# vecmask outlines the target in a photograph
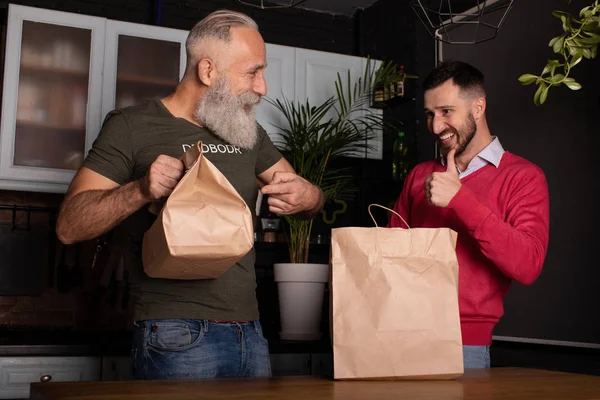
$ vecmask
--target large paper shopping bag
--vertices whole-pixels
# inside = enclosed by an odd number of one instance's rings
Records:
[[[353,227],[333,229],[331,252],[332,274],[331,284],[332,296],[332,323],[334,370],[334,379],[451,379],[463,374],[463,355],[458,303],[458,265],[455,250],[457,233],[447,228],[376,228]]]

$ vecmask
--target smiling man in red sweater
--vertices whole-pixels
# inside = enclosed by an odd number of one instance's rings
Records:
[[[437,228],[448,227],[458,232],[456,250],[459,267],[459,304],[464,352],[465,368],[488,368],[490,364],[489,350],[492,340],[492,330],[503,314],[503,300],[512,280],[531,285],[540,274],[547,251],[549,228],[549,199],[547,183],[543,171],[532,163],[503,149],[497,137],[491,135],[486,119],[486,98],[483,74],[471,65],[456,60],[439,65],[424,81],[425,110],[428,128],[435,136],[441,152],[442,158],[418,164],[408,175],[402,192],[394,208],[413,227]],[[392,216],[388,227],[406,227],[397,216]]]

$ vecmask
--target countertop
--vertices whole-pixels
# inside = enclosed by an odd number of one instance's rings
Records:
[[[321,378],[299,377],[193,380],[56,383],[35,383],[31,385],[31,400],[57,400],[100,399],[104,398],[129,400],[192,399],[214,400],[231,399],[262,399],[318,400],[333,399],[347,400],[362,399],[401,399],[422,400],[426,399],[461,400],[512,400],[516,399],[541,400],[587,400],[600,398],[600,377],[539,370],[507,368],[493,368],[489,370],[467,370],[463,376],[454,380],[442,381],[337,381]]]

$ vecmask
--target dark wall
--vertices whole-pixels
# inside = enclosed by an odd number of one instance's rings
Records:
[[[491,358],[498,365],[530,366],[600,374],[600,351],[586,347],[577,348],[563,347],[552,341],[600,344],[600,320],[597,312],[600,301],[596,224],[600,221],[600,211],[593,195],[600,185],[596,175],[597,151],[600,145],[596,118],[600,110],[600,81],[598,77],[599,60],[585,60],[572,70],[572,74],[584,87],[576,93],[565,88],[551,88],[546,104],[539,106],[533,104],[534,86],[524,87],[516,80],[523,73],[540,74],[548,58],[556,58],[547,45],[550,39],[562,33],[561,22],[550,14],[554,10],[564,10],[575,14],[591,1],[573,0],[569,6],[563,0],[550,0],[542,2],[516,2],[498,36],[491,41],[473,46],[443,45],[443,58],[468,61],[485,72],[488,98],[488,120],[492,133],[499,137],[505,149],[524,157],[539,165],[546,174],[550,195],[550,241],[544,268],[538,280],[529,287],[513,284],[505,300],[505,313],[493,335],[513,337],[522,342],[521,338],[532,339],[543,344],[513,343],[496,341]]]
[[[599,105],[600,81],[597,77],[598,60],[585,60],[572,70],[572,74],[584,87],[577,93],[565,88],[551,88],[546,104],[536,107],[532,101],[535,87],[522,87],[516,79],[523,73],[539,73],[552,53],[547,45],[550,39],[562,32],[560,20],[550,15],[553,10],[566,9],[575,13],[590,2],[585,0],[573,1],[570,6],[559,0],[553,0],[535,5],[531,2],[516,2],[497,38],[489,42],[474,46],[443,46],[443,59],[453,58],[471,62],[486,74],[488,99],[488,118],[492,133],[498,135],[505,149],[531,160],[544,170],[549,185],[551,209],[550,243],[544,269],[538,281],[529,288],[514,284],[506,299],[506,314],[495,331],[495,335],[600,344],[600,319],[594,316],[600,301],[600,271],[596,255],[597,238],[595,225],[600,219],[600,210],[591,194],[598,190],[600,183],[596,176],[597,150],[600,145],[597,124]],[[537,15],[535,27],[529,23],[533,15]]]
[[[356,14],[357,48],[357,55],[394,62],[398,65],[402,65],[407,73],[418,75],[420,79],[406,81],[405,100],[392,103],[391,107],[383,112],[387,122],[397,125],[398,129],[388,129],[384,132],[383,161],[368,161],[364,163],[364,168],[361,172],[363,187],[369,187],[363,193],[362,204],[378,203],[391,208],[402,189],[403,182],[392,180],[393,143],[399,130],[405,131],[412,167],[418,162],[431,158],[433,146],[430,135],[426,131],[420,120],[423,101],[419,83],[434,65],[434,42],[421,25],[407,1],[387,0],[380,0],[372,6]],[[359,216],[362,225],[373,226],[366,211]],[[376,218],[380,224],[386,224],[388,216],[378,210]]]
[[[362,22],[356,24],[361,33],[359,44],[360,55],[394,61],[399,65],[403,65],[408,73],[417,75],[419,79],[406,81],[407,89],[407,103],[397,104],[387,112],[388,116],[403,123],[403,128],[412,138],[413,163],[428,160],[433,157],[434,142],[433,137],[428,131],[422,119],[423,113],[423,95],[421,89],[421,83],[425,76],[434,68],[435,42],[421,23],[407,1],[387,0],[380,0],[362,13]],[[391,159],[394,135],[388,135],[383,157]],[[361,14],[356,14],[359,19]]]
[[[226,8],[241,11],[251,16],[257,21],[266,42],[283,45],[347,54],[354,54],[354,24],[352,18],[321,13],[294,8],[290,9],[267,9],[263,10],[241,4],[234,0],[102,0],[29,0],[0,1],[0,8],[7,7],[7,3],[12,3],[95,16],[124,21],[152,25],[159,25],[172,28],[188,30],[197,22],[209,13],[221,8]],[[156,3],[163,5],[157,9]]]

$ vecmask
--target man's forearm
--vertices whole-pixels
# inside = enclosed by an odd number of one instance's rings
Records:
[[[66,199],[61,208],[57,223],[57,235],[61,242],[68,244],[95,238],[110,230],[148,202],[141,192],[139,180],[116,188],[108,190],[87,190]]]
[[[315,185],[313,185],[316,189],[318,193],[318,198],[313,208],[300,213],[295,216],[301,219],[312,219],[318,215],[324,207],[325,199],[324,194],[321,188]]]

